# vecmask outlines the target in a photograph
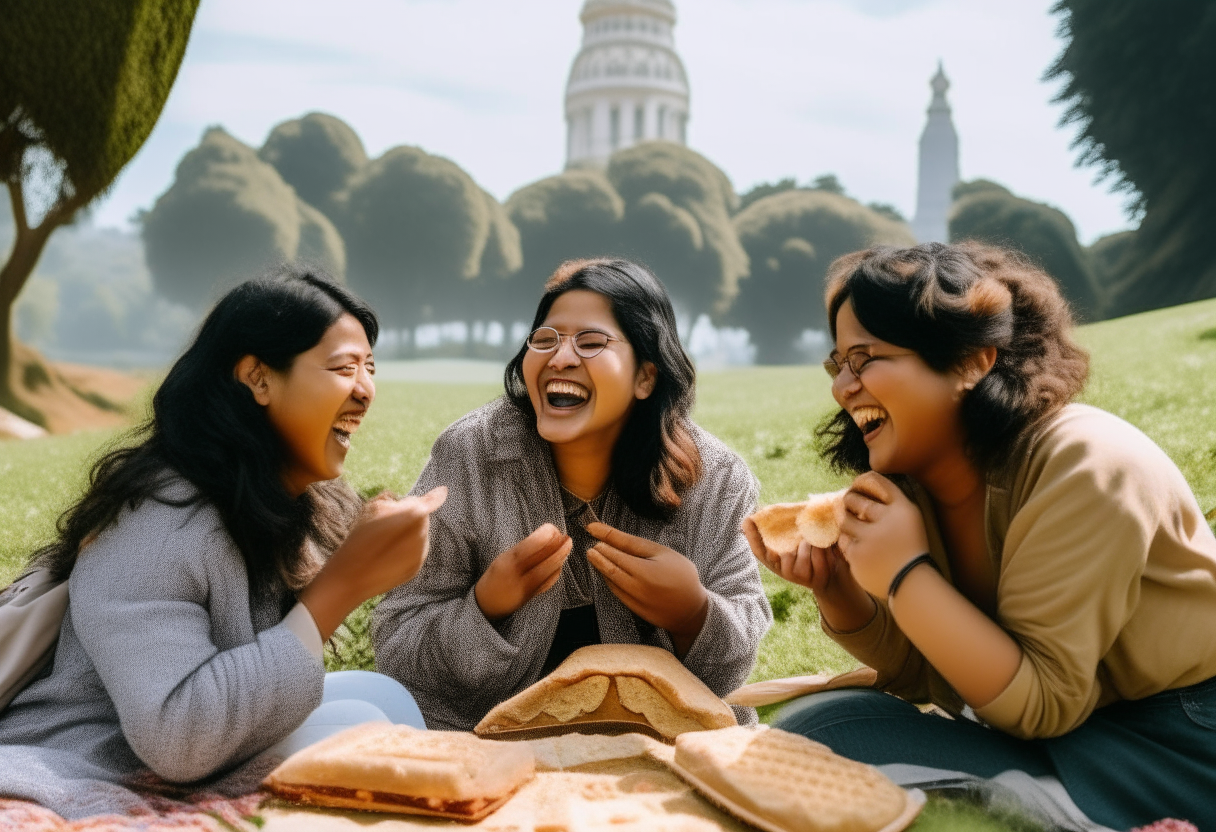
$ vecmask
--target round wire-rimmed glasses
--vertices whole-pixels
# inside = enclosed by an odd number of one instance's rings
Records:
[[[539,353],[551,353],[559,349],[562,340],[566,338],[571,339],[575,353],[581,358],[590,359],[600,354],[610,342],[623,340],[598,330],[584,330],[568,336],[562,334],[552,327],[539,327],[529,335],[526,344],[529,349]]]
[[[904,351],[874,355],[861,351],[855,351],[841,358],[831,355],[823,361],[823,366],[830,378],[834,380],[838,377],[844,366],[848,366],[854,377],[860,378],[861,372],[870,361],[877,358],[892,358],[915,354],[909,351]]]

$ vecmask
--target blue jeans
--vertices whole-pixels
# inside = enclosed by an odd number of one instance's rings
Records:
[[[386,721],[422,729],[426,728],[422,715],[412,696],[406,688],[390,677],[369,671],[341,671],[326,674],[322,704],[293,732],[270,749],[270,753],[284,757],[351,726],[371,721]]]
[[[1014,768],[1036,776],[1057,776],[1077,806],[1096,822],[1117,829],[1128,829],[1168,817],[1190,820],[1203,832],[1216,829],[1216,678],[1189,687],[1167,691],[1140,700],[1119,702],[1095,711],[1080,727],[1060,737],[1025,741],[965,719],[952,720],[920,712],[916,707],[893,696],[870,690],[842,690],[814,694],[794,701],[780,711],[774,725],[821,742],[846,757],[874,765],[902,763],[964,772],[986,778]]]

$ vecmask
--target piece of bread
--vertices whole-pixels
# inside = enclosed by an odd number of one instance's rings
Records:
[[[572,733],[611,733],[638,732],[668,741],[685,732],[719,728],[737,724],[732,710],[670,653],[660,648],[640,645],[594,645],[576,650],[548,676],[491,710],[473,730],[482,737],[511,734],[526,738]]]
[[[794,552],[801,541],[805,540],[815,547],[826,548],[837,542],[840,532],[836,513],[848,488],[840,491],[810,495],[805,502],[774,504],[761,509],[751,516],[757,527],[766,545],[771,551],[782,554]]]
[[[292,755],[266,777],[262,785],[277,796],[308,805],[435,816],[475,822],[489,814],[535,775],[535,763],[531,749],[524,743],[501,743],[480,739],[464,732],[426,731],[384,722],[372,722],[354,726]]]
[[[758,728],[737,727],[682,735],[676,742],[671,767],[705,797],[746,822],[769,832],[896,832],[911,824],[923,804],[923,793],[907,793],[875,768],[838,756],[827,747],[796,734],[762,727]]]

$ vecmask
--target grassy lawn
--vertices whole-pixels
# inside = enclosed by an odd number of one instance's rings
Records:
[[[1178,464],[1206,512],[1216,507],[1216,303],[1207,301],[1083,327],[1078,336],[1093,355],[1093,371],[1084,401],[1116,413],[1146,431]],[[809,492],[838,488],[843,484],[815,456],[812,445],[814,427],[833,410],[827,379],[818,367],[747,369],[702,375],[698,390],[697,421],[741,454],[761,481],[763,503],[799,499]],[[383,380],[378,397],[347,461],[348,478],[364,494],[386,489],[405,493],[421,469],[434,437],[455,418],[498,395],[498,386],[485,384],[444,385]],[[105,432],[0,444],[0,586],[15,575],[30,551],[52,534],[56,516],[84,486],[87,463],[120,434]],[[764,579],[777,622],[763,643],[753,680],[848,669],[855,662],[819,632],[812,596],[766,573]],[[915,829],[1021,829],[958,803],[934,800]],[[340,656],[331,657],[331,666],[370,666],[372,658],[366,635],[366,608],[350,618],[350,632]]]

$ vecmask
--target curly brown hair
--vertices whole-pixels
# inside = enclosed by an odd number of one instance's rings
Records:
[[[1073,314],[1053,278],[1015,251],[973,242],[952,245],[930,243],[910,248],[877,247],[843,256],[829,267],[826,298],[831,336],[835,341],[837,312],[848,300],[862,326],[877,338],[915,352],[939,373],[956,368],[983,347],[996,347],[997,359],[991,370],[963,399],[961,415],[969,457],[984,471],[999,469],[1012,461],[1029,438],[1083,389],[1089,370],[1089,355],[1072,340]],[[817,428],[818,448],[837,472],[860,473],[869,470],[868,452],[859,429],[843,409]]]

